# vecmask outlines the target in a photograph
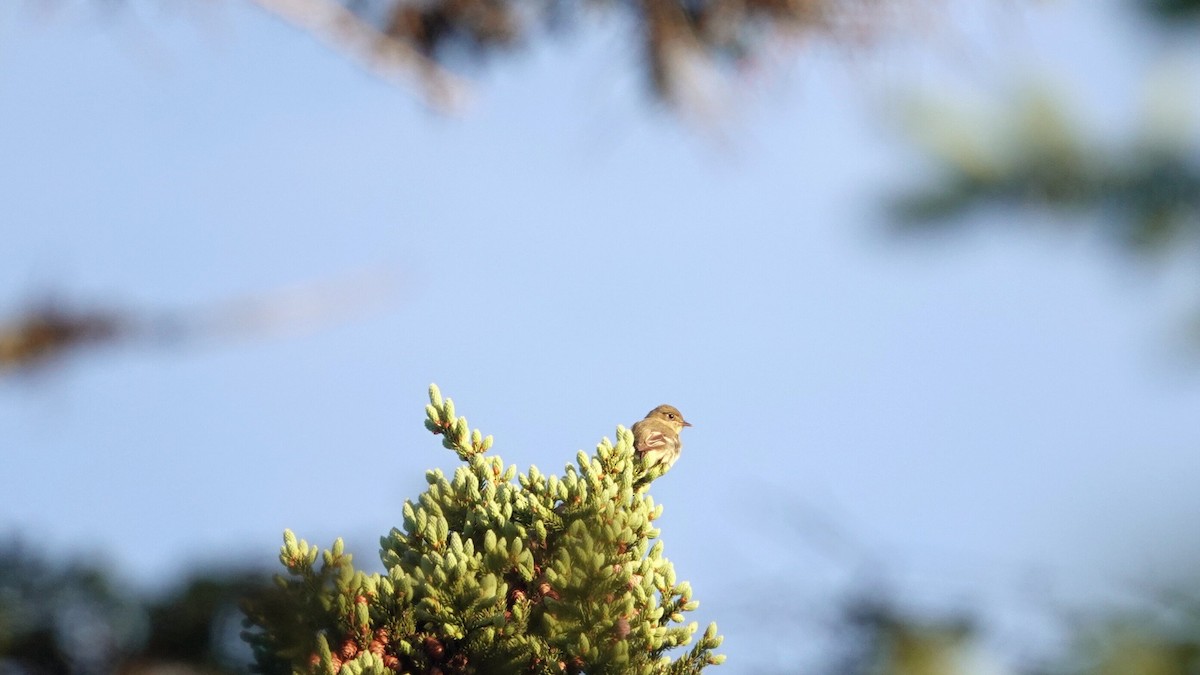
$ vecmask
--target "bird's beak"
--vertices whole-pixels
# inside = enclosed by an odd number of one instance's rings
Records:
[[[688,427],[694,426],[692,424],[686,421],[682,421],[683,426]]]

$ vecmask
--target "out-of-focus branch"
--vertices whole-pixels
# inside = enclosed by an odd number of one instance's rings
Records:
[[[550,3],[498,0],[250,0],[258,6],[319,39],[329,47],[352,57],[366,68],[390,80],[415,80],[435,107],[454,110],[465,100],[466,85],[437,62],[447,46],[455,43],[475,55],[487,55],[525,40],[535,23],[552,24],[579,7],[569,2]],[[618,0],[601,0],[596,4],[632,12],[642,28],[644,62],[654,94],[680,110],[718,103],[722,72],[739,72],[774,47],[812,35],[861,38],[865,26],[886,23],[889,6],[912,3],[908,0],[643,0],[627,3]]]
[[[440,110],[453,110],[460,107],[467,95],[467,87],[465,82],[442,67],[407,41],[378,29],[346,7],[333,0],[250,0],[257,6],[315,37],[328,47],[346,54],[380,77],[407,84],[413,79],[432,105]]]
[[[939,176],[929,187],[909,191],[891,204],[902,228],[961,225],[965,214],[981,208],[1046,208],[1066,211],[1095,210],[1107,236],[1132,251],[1150,251],[1200,238],[1200,160],[1188,138],[1172,136],[1157,126],[1122,147],[1078,133],[1079,123],[1056,102],[1042,94],[1021,100],[1009,116],[990,124],[986,120],[966,119],[943,107],[928,107],[916,124],[925,150],[935,163]]]
[[[382,79],[415,88],[434,109],[451,112],[462,107],[469,95],[469,83],[446,68],[447,56],[487,57],[544,35],[537,35],[595,15],[595,9],[625,13],[631,18],[630,49],[638,52],[652,94],[679,112],[700,112],[737,103],[729,86],[748,73],[760,72],[760,65],[816,38],[861,45],[866,39],[899,27],[896,19],[911,16],[914,0],[264,0],[248,0],[256,6],[347,57]],[[938,5],[943,0],[924,0]]]
[[[8,321],[0,321],[0,377],[7,371],[35,370],[56,364],[69,355],[107,346],[138,344],[171,347],[207,339],[224,340],[261,337],[335,321],[379,303],[395,293],[391,281],[376,275],[365,275],[345,280],[313,284],[254,296],[223,301],[207,308],[161,312],[143,312],[108,307],[73,308],[55,300],[38,303]]]
[[[0,324],[0,372],[23,367],[29,368],[47,364],[67,352],[87,346],[121,341],[129,334],[125,316],[110,311],[69,311],[54,303],[45,303],[28,310],[7,324]]]

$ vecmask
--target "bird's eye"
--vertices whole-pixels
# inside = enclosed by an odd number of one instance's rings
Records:
[[[674,419],[675,417],[676,416],[672,413],[667,413],[667,417],[670,419]]]

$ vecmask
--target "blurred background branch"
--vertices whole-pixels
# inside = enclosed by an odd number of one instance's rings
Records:
[[[971,222],[969,214],[982,209],[1047,210],[1060,213],[1085,213],[1119,246],[1139,253],[1195,245],[1200,235],[1200,138],[1189,88],[1196,86],[1189,74],[1163,69],[1147,90],[1141,127],[1125,142],[1084,134],[1087,122],[1049,88],[1039,87],[996,99],[985,114],[969,114],[948,103],[925,99],[914,106],[909,129],[933,166],[937,177],[928,187],[911,189],[892,203],[901,228],[960,227]],[[1130,8],[1195,38],[1200,36],[1200,4],[1191,0],[1144,0],[1130,3]],[[1134,100],[1139,92],[1129,92],[1124,100]]]
[[[1120,247],[1142,252],[1196,244],[1200,231],[1200,154],[1190,129],[1173,129],[1163,124],[1150,124],[1145,135],[1117,147],[1103,139],[1082,137],[1077,117],[1047,92],[1035,92],[1017,96],[1009,117],[992,124],[958,114],[944,106],[927,107],[917,114],[917,133],[936,166],[939,177],[931,187],[909,193],[896,201],[894,208],[902,226],[911,228],[960,227],[968,223],[970,212],[982,209],[1021,209],[1086,214]],[[1171,117],[1192,119],[1186,112]]]
[[[226,301],[196,309],[152,312],[81,305],[75,307],[59,299],[42,300],[0,323],[0,377],[7,372],[32,372],[60,363],[69,356],[105,347],[126,346],[178,347],[210,339],[224,340],[258,338],[314,327],[341,320],[379,306],[396,296],[395,280],[389,275],[370,271],[342,279],[308,284]]]
[[[607,12],[629,17],[633,30],[627,38],[641,54],[648,90],[658,99],[689,113],[699,106],[728,103],[713,100],[714,83],[756,70],[756,64],[787,45],[798,49],[812,38],[860,44],[889,29],[915,0],[623,0],[245,0],[346,56],[380,78],[410,86],[434,109],[449,112],[459,110],[469,97],[469,82],[452,70],[468,61],[481,62]],[[131,0],[93,0],[118,7]],[[53,11],[55,0],[31,0]]]

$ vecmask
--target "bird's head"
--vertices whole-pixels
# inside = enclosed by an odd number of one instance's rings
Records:
[[[657,407],[651,411],[646,416],[647,419],[659,419],[669,424],[678,432],[684,427],[693,426],[686,421],[678,409],[673,406],[664,404]]]

